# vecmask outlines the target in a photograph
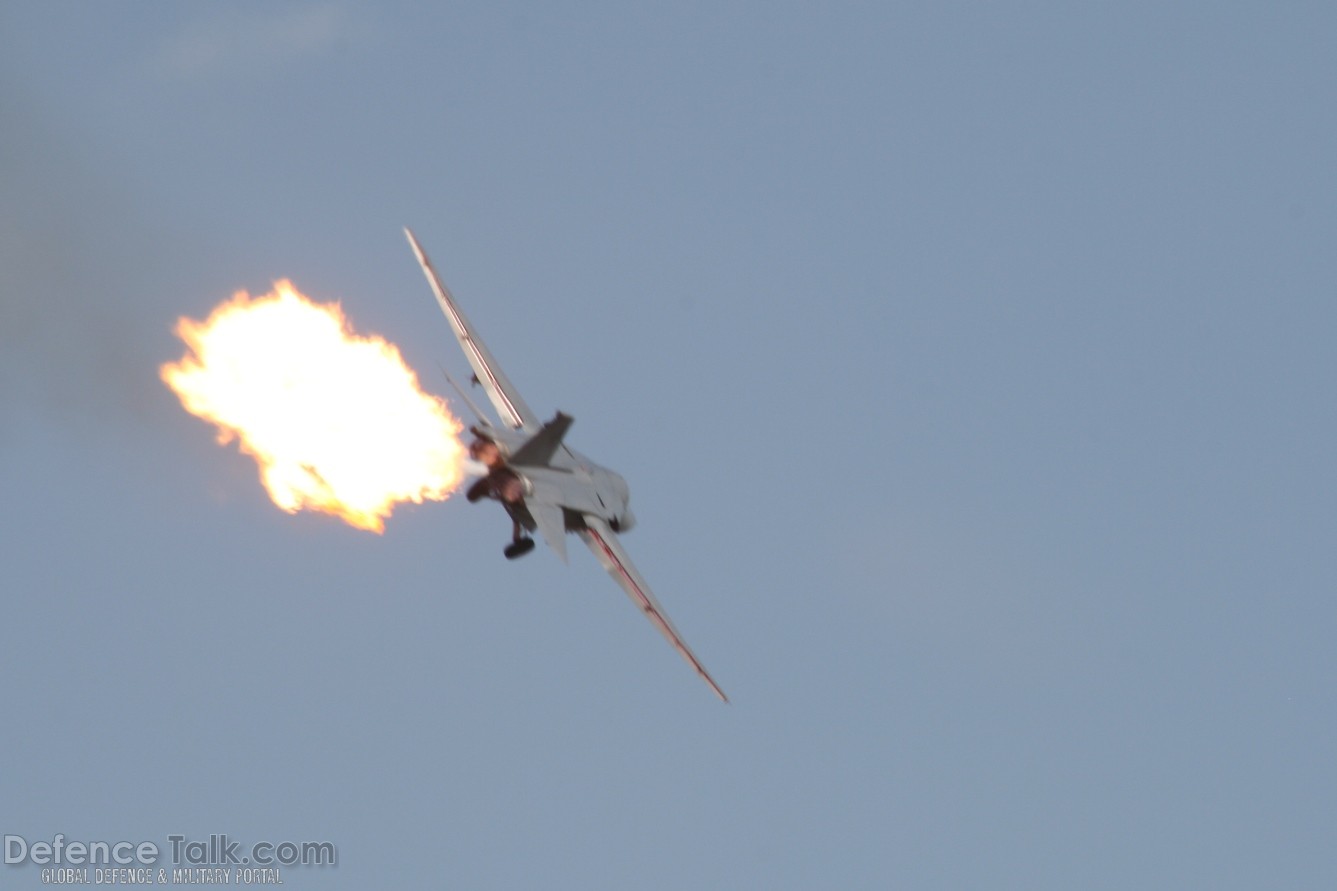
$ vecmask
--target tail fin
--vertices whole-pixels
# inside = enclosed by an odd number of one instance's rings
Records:
[[[510,456],[509,463],[516,466],[546,467],[575,419],[559,411],[552,420],[544,424],[542,428]]]

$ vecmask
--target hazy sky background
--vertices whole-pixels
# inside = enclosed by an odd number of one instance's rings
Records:
[[[481,5],[6,3],[0,9],[0,730],[0,833],[165,843],[168,834],[336,843],[338,868],[283,871],[295,888],[1321,888],[1337,883],[1337,618],[1334,339],[1337,335],[1337,10],[1330,3]],[[535,411],[573,413],[572,444],[627,476],[640,524],[625,542],[678,626],[734,702],[721,706],[585,552],[502,560],[510,526],[496,506],[450,502],[400,510],[380,538],[323,516],[282,514],[261,491],[254,465],[180,408],[155,371],[181,354],[173,320],[284,276],[394,343],[438,393],[434,363],[466,368],[399,229],[409,224]],[[40,885],[30,865],[6,874],[6,888]]]

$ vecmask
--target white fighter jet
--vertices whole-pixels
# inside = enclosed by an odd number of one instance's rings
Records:
[[[508,559],[520,557],[534,548],[531,532],[538,531],[553,550],[566,562],[566,532],[575,532],[632,600],[723,701],[729,700],[685,643],[622,546],[617,534],[632,529],[636,520],[629,507],[629,489],[622,476],[587,459],[563,442],[574,418],[559,412],[549,422],[541,422],[509,381],[441,281],[411,230],[404,232],[468,360],[476,382],[482,386],[501,421],[499,425],[486,420],[462,390],[458,390],[480,421],[470,429],[474,437],[469,450],[480,478],[466,491],[469,503],[488,498],[500,502],[513,521],[513,538],[503,551]]]

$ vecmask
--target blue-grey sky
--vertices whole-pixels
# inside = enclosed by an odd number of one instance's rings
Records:
[[[0,651],[0,832],[39,839],[165,840],[169,834],[336,843],[338,868],[284,871],[297,888],[1319,888],[1337,883],[1337,700],[1333,345],[1337,332],[1337,10],[1322,3],[524,4],[9,3],[0,10]],[[434,363],[465,367],[399,229],[409,224],[534,410],[573,413],[572,444],[627,476],[641,525],[625,541],[684,635],[734,701],[721,706],[581,548],[566,568],[546,550],[510,565],[500,556],[510,525],[496,507],[453,501],[400,510],[381,537],[271,506],[250,462],[181,410],[155,370],[181,353],[172,322],[283,276],[394,343],[435,389]],[[30,866],[8,869],[6,888],[40,884]]]

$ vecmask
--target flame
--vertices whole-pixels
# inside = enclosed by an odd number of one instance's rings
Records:
[[[160,375],[188,411],[218,426],[220,445],[236,439],[241,450],[259,462],[261,479],[275,505],[291,513],[307,508],[337,515],[353,526],[380,533],[397,502],[445,499],[462,479],[465,453],[457,435],[462,427],[439,398],[421,392],[416,375],[405,364],[397,348],[378,337],[356,335],[337,304],[316,304],[282,279],[271,293],[253,299],[243,290],[215,308],[205,322],[179,318],[175,331],[189,349],[179,362],[162,365]]]

